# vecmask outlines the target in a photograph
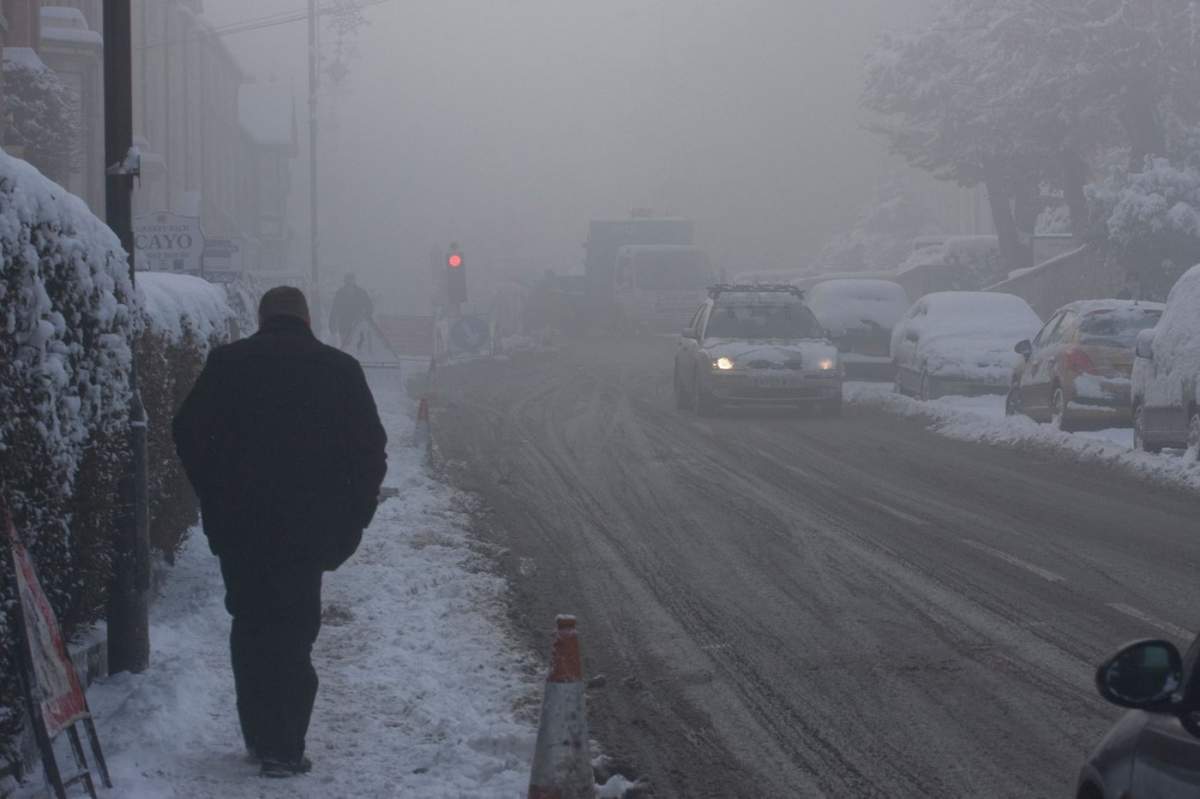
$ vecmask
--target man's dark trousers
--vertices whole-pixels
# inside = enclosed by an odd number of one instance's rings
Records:
[[[304,754],[304,743],[318,687],[318,678],[311,661],[311,651],[321,627],[321,568],[305,563],[263,565],[227,557],[220,560],[226,587],[226,605],[233,618],[230,644],[239,718],[247,748],[265,759],[297,763]]]

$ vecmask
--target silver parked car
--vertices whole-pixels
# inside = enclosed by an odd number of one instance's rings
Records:
[[[830,416],[841,412],[843,374],[837,350],[810,309],[805,305],[803,292],[792,286],[747,285],[712,286],[709,299],[697,310],[681,339],[674,366],[674,394],[678,408],[689,408],[706,415],[721,406],[740,405],[775,406],[814,405]]]
[[[1006,394],[1017,358],[1013,350],[1015,344],[1034,335],[1043,323],[1025,300],[1012,294],[993,292],[938,292],[920,298],[894,327],[891,344],[891,354],[896,366],[896,391],[926,400],[948,395]]]
[[[1128,645],[1098,668],[1095,683],[1102,697],[1117,706],[1131,709],[1110,731],[1088,757],[1079,775],[1076,791],[1076,799],[1194,799],[1200,795],[1200,637],[1195,639],[1184,657],[1170,641],[1146,640]]]
[[[1165,448],[1187,448],[1193,458],[1200,452],[1200,313],[1200,265],[1186,272],[1171,290],[1164,313],[1154,329],[1141,332],[1137,339],[1133,372],[1132,401],[1135,446],[1146,451],[1159,451]]]

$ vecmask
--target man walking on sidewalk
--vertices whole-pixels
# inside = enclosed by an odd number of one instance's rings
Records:
[[[248,754],[261,761],[264,776],[284,777],[309,771],[311,764],[304,755],[306,734],[319,682],[310,657],[321,624],[321,574],[338,568],[356,549],[373,516],[386,465],[386,437],[362,369],[351,356],[319,342],[311,332],[308,306],[297,288],[279,287],[266,292],[259,306],[259,331],[249,338],[212,350],[201,374],[173,423],[176,450],[201,501],[204,531],[224,577],[227,608],[233,618],[230,644],[239,718]]]

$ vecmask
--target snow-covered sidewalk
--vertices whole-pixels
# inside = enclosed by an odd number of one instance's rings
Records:
[[[1035,451],[1063,454],[1083,461],[1100,462],[1126,469],[1131,475],[1150,478],[1167,484],[1200,490],[1200,465],[1187,461],[1176,453],[1153,454],[1133,450],[1133,429],[1125,428],[1065,433],[1022,416],[1006,417],[1003,396],[962,397],[952,396],[924,402],[894,393],[891,384],[852,382],[845,385],[845,400],[852,404],[874,406],[898,415],[929,420],[933,431],[951,438]]]
[[[502,630],[504,584],[470,548],[463,496],[425,474],[419,451],[408,446],[412,432],[411,408],[396,373],[381,371],[370,380],[390,439],[387,485],[400,493],[381,505],[357,555],[324,583],[325,622],[313,657],[322,682],[308,739],[315,770],[309,776],[276,782],[258,777],[257,768],[245,760],[237,724],[227,642],[229,627],[218,568],[200,531],[194,531],[152,612],[153,667],[141,676],[112,676],[88,692],[117,787],[107,794],[132,799],[171,797],[237,799],[255,797],[487,797],[520,797],[526,791],[535,728],[515,712],[541,690],[519,651]]]

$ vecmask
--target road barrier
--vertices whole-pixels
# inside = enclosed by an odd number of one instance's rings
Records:
[[[559,616],[556,621],[556,632],[553,644],[551,669],[546,684],[539,728],[532,767],[528,799],[595,799],[595,786],[589,750],[589,738],[585,704],[585,690],[575,616]]]

